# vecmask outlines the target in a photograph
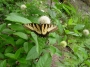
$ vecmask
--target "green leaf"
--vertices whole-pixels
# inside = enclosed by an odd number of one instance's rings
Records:
[[[32,47],[30,51],[29,51],[27,56],[26,59],[27,60],[34,59],[38,57],[39,55],[37,51],[36,50],[36,46],[35,46],[33,47]]]
[[[50,49],[51,55],[55,54],[56,50],[57,49],[53,46],[50,46],[49,51]]]
[[[59,33],[61,33],[61,35],[64,31],[64,29],[61,23],[57,20],[55,20],[57,23]]]
[[[53,6],[53,7],[60,15],[61,17],[62,13],[60,10],[60,8],[59,10],[57,6]]]
[[[4,54],[2,53],[0,53],[0,58],[3,59],[4,59]]]
[[[19,58],[18,61],[23,64],[26,64],[27,62],[25,58]]]
[[[37,53],[42,53],[43,52],[43,48],[48,47],[46,46],[47,38],[38,37],[38,42],[39,46],[38,44],[38,50],[39,52]],[[37,50],[37,45],[36,48]]]
[[[49,40],[50,45],[51,44],[55,44],[56,42],[56,38],[54,38],[50,37]]]
[[[31,32],[31,36],[32,36],[35,42],[37,51],[39,54],[39,47],[38,43],[37,36],[34,32]]]
[[[5,29],[1,32],[7,34],[12,34],[13,32],[13,30],[9,29]]]
[[[39,10],[37,6],[34,6],[36,5],[32,3],[32,4],[29,5],[28,3],[27,6],[29,8],[26,8],[30,11],[27,11],[31,14],[35,14],[34,15],[36,14],[39,15],[43,15],[44,14],[40,9]]]
[[[68,7],[65,3],[66,7],[72,12],[72,15],[74,13],[75,15],[77,11],[73,5],[69,3],[69,5]]]
[[[40,58],[36,66],[37,67],[51,67],[51,63],[52,59],[49,53],[45,54],[41,57]]]
[[[53,0],[54,2],[58,2],[58,0]]]
[[[66,13],[70,15],[74,13],[75,15],[76,11],[75,8],[70,4],[68,2],[68,6],[67,4],[62,4],[63,9],[67,12]]]
[[[56,16],[56,12],[52,10],[49,9],[49,13],[52,19],[53,17],[53,20]]]
[[[13,51],[13,47],[9,46],[5,49],[5,53],[8,53]]]
[[[89,66],[88,67],[90,66],[90,60],[86,60],[85,63],[85,64]]]
[[[70,11],[68,9],[68,7],[67,9],[65,5],[62,5],[62,6],[66,13],[70,15]]]
[[[84,42],[85,47],[89,49],[90,51],[90,38],[88,39]]]
[[[73,32],[68,30],[65,30],[65,33],[68,34],[75,36],[82,36],[82,34],[81,34],[77,31]]]
[[[7,53],[4,55],[12,59],[16,59],[15,56],[16,55],[11,53]]]
[[[18,36],[26,40],[28,39],[28,37],[25,33],[21,32],[15,32],[17,33],[13,33],[13,34]]]
[[[63,55],[62,54],[60,50],[58,49],[59,47],[58,45],[58,48],[54,47],[55,46],[50,46],[49,51],[50,49],[51,55],[57,54],[59,56]]]
[[[26,40],[19,38],[21,39],[17,39],[16,44],[17,45],[22,45],[25,41]]]
[[[32,22],[36,23],[40,23],[38,21],[38,17],[34,16],[32,16],[29,18]]]
[[[83,29],[85,25],[81,24],[77,24],[74,28],[74,30],[82,30]]]
[[[21,48],[20,48],[16,51],[15,56],[15,58],[18,59],[20,55],[21,51]]]
[[[6,60],[5,60],[0,63],[0,67],[6,67]]]
[[[84,60],[83,56],[79,53],[77,52],[76,54],[81,62],[82,61]]]
[[[7,53],[4,55],[12,59],[18,59],[20,55],[21,51],[21,48],[17,50],[15,54],[9,53]]]
[[[2,23],[4,24],[0,24],[0,33],[4,28],[5,30],[6,24],[7,23]]]
[[[71,17],[68,22],[68,25],[73,25],[73,19]]]
[[[21,25],[17,24],[12,24],[9,26],[12,30],[19,31],[23,31],[24,29],[25,28]]]
[[[13,21],[14,22],[27,23],[31,23],[31,21],[23,17],[18,15],[19,14],[14,13],[10,13],[7,17],[6,20]]]
[[[24,49],[27,54],[28,50],[28,42],[25,42],[23,46],[24,46]]]
[[[13,37],[5,35],[0,35],[0,39],[1,37],[3,41],[4,40],[7,44],[10,44],[14,46],[15,44]]]

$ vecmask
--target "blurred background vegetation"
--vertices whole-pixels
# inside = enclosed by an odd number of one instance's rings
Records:
[[[90,36],[89,32],[90,30],[90,25],[89,27],[90,22],[89,18],[90,16],[88,12],[90,7],[88,5],[89,0],[87,2],[83,0],[0,0],[0,67],[90,67]],[[58,30],[54,32],[49,34],[47,37],[43,38],[38,36],[34,33],[29,30],[25,29],[23,26],[23,24],[30,23],[39,23],[38,21],[39,17],[43,16],[43,15],[47,16],[51,19],[51,23],[57,25],[58,29]],[[83,8],[79,8],[81,6],[85,6],[83,7],[87,10],[85,11]],[[80,4],[83,3],[85,4]],[[79,2],[79,6],[78,4]]]

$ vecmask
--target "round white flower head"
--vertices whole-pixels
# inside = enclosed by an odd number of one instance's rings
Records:
[[[10,26],[12,24],[10,23],[7,25]]]
[[[40,11],[44,12],[46,11],[42,10]]]
[[[65,41],[61,41],[60,45],[64,47],[66,47],[67,46],[67,42]]]
[[[25,10],[27,8],[26,5],[22,4],[21,7],[22,10]]]
[[[89,30],[88,29],[84,29],[83,32],[84,35],[87,36],[89,35]]]
[[[50,24],[50,18],[46,16],[41,16],[38,21],[42,24]]]

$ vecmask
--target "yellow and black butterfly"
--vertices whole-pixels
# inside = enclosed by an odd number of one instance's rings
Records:
[[[30,23],[28,24],[24,24],[24,28],[25,27],[34,32],[38,35],[42,37],[48,36],[47,35],[51,32],[55,32],[53,31],[57,30],[57,26],[50,24],[38,24],[34,23]]]

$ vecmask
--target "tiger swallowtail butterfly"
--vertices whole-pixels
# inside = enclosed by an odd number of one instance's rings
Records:
[[[57,26],[50,24],[38,24],[34,23],[30,23],[28,24],[24,24],[24,28],[25,27],[34,32],[38,35],[42,37],[46,37],[50,32],[55,32],[53,31],[57,30]]]

